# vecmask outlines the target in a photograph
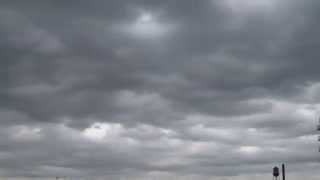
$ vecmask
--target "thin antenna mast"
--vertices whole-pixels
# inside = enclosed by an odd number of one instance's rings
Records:
[[[319,131],[320,133],[320,117],[319,120],[319,124],[317,126],[317,131]],[[318,141],[320,142],[320,134],[318,137]],[[318,151],[320,152],[320,147],[319,145]]]

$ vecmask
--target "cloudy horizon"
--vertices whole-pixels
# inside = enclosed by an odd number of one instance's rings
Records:
[[[0,0],[0,35],[1,79],[0,134],[0,179],[53,179],[57,177],[67,177],[77,179],[140,180],[197,180],[268,180],[272,178],[271,173],[272,167],[286,163],[288,179],[293,180],[301,179],[314,180],[320,177],[320,155],[318,147],[316,127],[320,113],[320,85],[319,36],[320,0],[200,0],[49,0],[30,0],[26,1]]]

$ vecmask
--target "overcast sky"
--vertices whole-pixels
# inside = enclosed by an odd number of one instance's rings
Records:
[[[287,164],[288,178],[292,180],[302,179],[315,180],[320,177],[320,158],[315,128],[320,110],[320,36],[320,0],[119,0],[0,0],[0,176],[4,178],[20,179],[49,178],[60,176],[95,179],[126,180],[270,180],[272,167],[283,162]]]

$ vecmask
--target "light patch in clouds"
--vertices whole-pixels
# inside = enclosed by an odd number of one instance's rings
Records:
[[[173,31],[174,27],[174,25],[163,22],[158,19],[157,15],[151,13],[145,12],[141,12],[136,18],[134,21],[127,25],[121,27],[122,31],[126,32],[133,35],[133,36],[144,39],[144,38],[148,39],[159,38],[163,38],[171,32]]]
[[[199,124],[190,128],[190,133],[196,136],[202,137],[206,137],[217,138],[227,140],[232,140],[237,138],[234,131],[230,129],[222,128],[205,127],[204,125],[200,124]]]
[[[253,154],[258,153],[261,149],[259,147],[253,146],[242,146],[239,148],[239,152],[246,154]]]
[[[218,148],[216,143],[212,142],[211,143],[205,142],[194,142],[190,144],[188,148],[186,148],[186,154],[190,155],[205,154],[210,154],[210,152],[214,151],[218,151],[219,148]]]
[[[142,13],[138,19],[137,22],[140,23],[148,23],[152,22],[153,18],[151,14],[149,13]]]
[[[13,127],[12,130],[13,133],[12,136],[15,140],[20,141],[31,141],[40,140],[42,136],[41,133],[41,128],[36,127],[32,127],[26,126],[20,125],[22,126]]]
[[[313,119],[316,118],[317,114],[317,111],[315,109],[309,108],[307,107],[309,106],[303,106],[297,110],[297,113],[309,119]]]
[[[118,106],[130,108],[136,107],[140,107],[142,108],[148,106],[148,107],[153,106],[166,106],[168,102],[160,96],[158,95],[160,94],[148,93],[137,93],[132,91],[124,90],[125,91],[121,91],[115,94],[115,102]]]
[[[83,135],[87,138],[94,141],[101,141],[114,138],[117,138],[119,135],[123,130],[123,128],[121,124],[105,123],[94,123],[83,131]]]

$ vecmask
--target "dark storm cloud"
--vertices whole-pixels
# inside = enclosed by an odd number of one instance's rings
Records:
[[[36,0],[23,2],[2,0],[0,4],[0,56],[1,60],[0,97],[1,134],[0,143],[0,175],[10,177],[48,177],[57,175],[120,178],[185,178],[200,177],[205,179],[218,176],[233,176],[238,179],[258,173],[264,174],[275,162],[282,161],[294,164],[310,165],[320,159],[309,149],[316,149],[314,142],[315,135],[313,120],[319,111],[319,102],[318,37],[319,2],[315,0],[304,2],[294,0],[257,2],[230,0],[204,1],[142,1],[100,1],[96,0],[44,1]],[[297,167],[298,177],[306,172]]]

